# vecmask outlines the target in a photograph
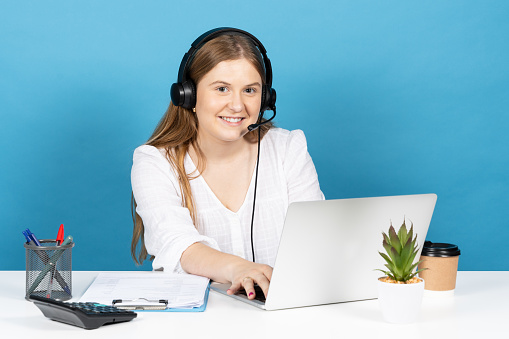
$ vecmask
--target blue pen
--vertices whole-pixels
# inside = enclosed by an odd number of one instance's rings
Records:
[[[26,239],[26,243],[29,244],[30,244],[31,240],[26,232],[27,231],[22,231],[22,232]]]
[[[30,239],[34,242],[36,246],[41,246],[40,242],[39,241],[33,233],[27,228],[26,231]]]

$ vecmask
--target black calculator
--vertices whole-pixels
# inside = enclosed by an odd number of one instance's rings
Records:
[[[39,308],[46,317],[53,320],[73,325],[86,329],[95,329],[103,325],[130,321],[138,316],[134,311],[123,310],[113,306],[109,306],[91,302],[64,302],[35,295],[30,295],[29,299],[33,301],[35,305]]]

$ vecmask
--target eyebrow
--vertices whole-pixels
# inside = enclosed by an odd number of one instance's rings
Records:
[[[231,84],[224,81],[218,80],[209,84],[209,86],[216,85],[216,84],[231,85]],[[247,87],[257,86],[261,87],[261,84],[259,82],[255,82],[244,86]]]

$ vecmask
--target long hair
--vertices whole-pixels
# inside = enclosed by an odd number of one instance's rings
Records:
[[[185,156],[191,146],[195,150],[198,158],[197,171],[202,174],[206,165],[205,157],[197,142],[198,120],[196,116],[191,110],[176,106],[171,103],[146,144],[165,150],[168,161],[178,177],[183,206],[187,208],[195,225],[197,221],[197,215],[189,181],[197,177],[192,174],[186,173],[184,165]],[[196,84],[211,70],[219,63],[223,61],[246,59],[256,68],[264,84],[266,80],[263,59],[260,52],[255,46],[251,40],[246,37],[237,35],[221,35],[203,45],[196,53],[189,68],[189,78]],[[144,228],[143,221],[136,211],[136,201],[132,193],[131,202],[131,212],[133,220],[133,235],[131,245],[131,254],[136,264],[141,265],[148,255],[144,242]],[[258,141],[258,134],[255,130],[244,135],[245,140],[253,143]],[[272,126],[270,122],[259,127],[261,138],[265,135]],[[141,247],[137,255],[138,242]],[[155,257],[151,256],[151,260]]]

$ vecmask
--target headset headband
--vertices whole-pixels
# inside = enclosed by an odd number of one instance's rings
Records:
[[[219,36],[228,34],[246,36],[252,40],[262,55],[264,61],[266,84],[270,87],[272,87],[272,71],[270,59],[267,56],[266,50],[261,42],[253,35],[245,31],[239,29],[227,27],[221,27],[210,30],[201,35],[191,44],[191,48],[189,50],[184,56],[181,62],[178,75],[178,84],[187,81],[187,70],[196,52],[207,42]]]

